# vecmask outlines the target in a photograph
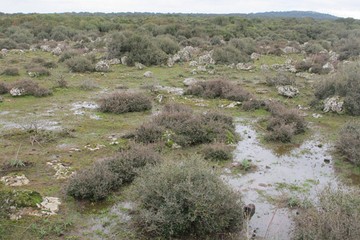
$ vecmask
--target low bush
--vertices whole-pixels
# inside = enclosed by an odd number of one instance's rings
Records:
[[[268,76],[266,77],[266,81],[267,85],[272,86],[277,86],[290,85],[294,85],[296,81],[293,75],[292,74],[282,73],[278,73],[277,75],[273,76]]]
[[[338,141],[336,143],[336,147],[339,152],[349,161],[353,163],[358,166],[360,166],[360,124],[358,123],[349,123],[342,128],[340,132]]]
[[[22,95],[32,95],[38,97],[43,97],[48,96],[52,94],[51,90],[48,89],[41,86],[37,83],[36,82],[31,80],[26,79],[24,80],[20,80],[13,83],[9,89],[13,88],[17,88],[22,90],[23,91]]]
[[[341,240],[345,239],[350,240],[355,240],[359,239],[360,233],[359,223],[360,221],[360,200],[359,196],[360,194],[358,190],[344,189],[332,189],[328,187],[319,193],[319,197],[318,206],[314,206],[303,210],[295,218],[295,230],[293,235],[293,239],[298,240],[323,239]]]
[[[114,186],[118,187],[122,184],[131,183],[138,174],[139,170],[149,164],[154,164],[158,163],[161,159],[159,153],[155,152],[152,147],[139,144],[132,144],[129,149],[123,150],[115,156],[106,160],[106,164],[108,165],[110,171],[115,174],[116,180]]]
[[[223,98],[235,101],[244,101],[248,100],[252,97],[251,93],[250,93],[241,87],[227,80],[220,79],[218,80],[213,80],[201,82],[191,86],[186,90],[185,94],[199,96],[209,98]]]
[[[94,81],[90,79],[86,79],[81,82],[79,87],[80,89],[85,91],[89,91],[99,88],[99,85]]]
[[[243,214],[241,196],[230,189],[209,166],[199,159],[194,158],[180,161],[167,161],[156,167],[146,169],[135,181],[131,191],[137,207],[134,212],[132,220],[139,232],[151,238],[155,238],[170,239],[180,237],[188,237],[203,238],[212,234],[223,233],[240,230],[243,224]]]
[[[29,67],[27,70],[29,76],[32,77],[51,76],[49,75],[51,75],[50,71],[43,67],[33,66],[34,67]]]
[[[10,88],[9,90],[9,85],[4,82],[1,81],[0,84],[0,94],[4,94],[9,92]]]
[[[266,103],[266,109],[272,114],[268,121],[267,127],[268,133],[266,137],[267,140],[279,141],[284,142],[290,142],[293,136],[294,135],[299,134],[305,132],[307,125],[305,120],[299,113],[296,109],[289,109],[281,103],[272,101]]]
[[[248,62],[250,61],[250,57],[245,53],[230,45],[226,45],[228,46],[223,46],[215,48],[214,51],[213,56],[212,56],[216,63],[221,64],[243,63]]]
[[[102,112],[109,112],[118,114],[122,113],[131,112],[139,112],[149,110],[152,108],[152,104],[150,98],[146,96],[142,93],[116,92],[104,97],[100,100],[99,109]]]
[[[2,73],[2,75],[13,76],[18,76],[19,74],[19,69],[14,67],[8,67],[10,68],[6,68]]]
[[[103,161],[99,162],[95,162],[95,164],[85,169],[79,171],[74,175],[70,179],[66,187],[66,191],[67,195],[71,196],[77,199],[87,199],[93,201],[98,201],[106,198],[111,192],[114,188],[114,185],[117,185],[116,180],[116,175],[110,171],[108,165]]]
[[[260,109],[263,107],[265,107],[265,102],[263,100],[251,99],[249,100],[248,100],[242,103],[242,106],[243,110],[247,111],[251,111],[255,110]]]
[[[135,140],[140,142],[149,143],[159,141],[165,141],[166,145],[171,146],[175,143],[184,146],[197,145],[197,144],[214,142],[215,141],[220,142],[233,143],[237,140],[233,123],[232,118],[218,112],[210,112],[203,114],[196,114],[188,107],[178,104],[169,104],[164,107],[162,112],[157,115],[148,123],[144,124],[137,129],[135,133]]]
[[[165,35],[161,35],[163,36],[157,36],[156,39],[156,45],[163,51],[167,54],[174,54],[180,50],[180,47],[178,43],[170,37]]]
[[[86,72],[91,72],[95,70],[95,66],[92,62],[92,61],[87,58],[83,56],[75,56],[66,60],[65,63],[68,67],[71,72],[83,73]]]
[[[340,96],[344,98],[344,107],[347,113],[351,115],[358,116],[360,115],[360,91],[357,90],[360,89],[360,78],[358,77],[360,74],[360,64],[357,63],[346,65],[331,78],[320,81],[315,87],[315,95],[317,102],[325,99],[328,97],[336,95]]]
[[[232,155],[232,148],[229,146],[225,144],[221,143],[212,143],[214,144],[209,144],[204,146],[201,152],[206,160],[217,161],[224,161],[231,160],[233,156]]]

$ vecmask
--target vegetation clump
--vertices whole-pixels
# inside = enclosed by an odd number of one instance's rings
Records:
[[[68,67],[71,72],[82,73],[89,72],[93,72],[95,69],[95,65],[92,61],[87,58],[83,56],[73,56],[66,60],[65,63]]]
[[[5,69],[2,73],[2,75],[11,76],[16,76],[20,75],[19,73],[19,69],[14,67],[9,67]]]
[[[137,207],[134,212],[133,223],[142,234],[151,237],[157,237],[166,239],[180,237],[189,237],[202,238],[210,235],[229,232],[241,229],[243,222],[243,213],[241,197],[222,182],[218,175],[206,164],[202,160],[197,158],[178,161],[167,161],[156,167],[146,169],[135,181],[132,190],[133,196]]]
[[[22,95],[31,95],[37,97],[43,97],[48,96],[52,94],[51,90],[41,86],[36,82],[32,80],[26,79],[24,80],[19,80],[11,84],[11,87],[8,89],[16,88],[21,90],[22,92],[21,96]]]
[[[152,104],[150,98],[141,93],[119,92],[116,92],[104,97],[100,100],[99,110],[102,112],[107,112],[119,114],[129,112],[138,112],[150,110],[152,108]]]
[[[289,109],[281,103],[273,101],[266,102],[266,108],[271,114],[271,115],[268,121],[267,128],[269,132],[266,136],[267,140],[271,141],[290,142],[293,136],[300,133],[304,133],[307,125],[304,118],[299,114],[298,110],[294,109]]]
[[[216,161],[225,161],[230,160],[233,158],[232,153],[232,148],[229,146],[223,143],[212,143],[214,144],[209,144],[204,146],[202,150],[202,154],[203,154],[205,159],[207,160]]]
[[[325,79],[318,83],[315,87],[315,96],[318,102],[332,96],[339,96],[344,98],[344,107],[347,112],[351,115],[358,116],[360,115],[360,92],[357,90],[360,89],[360,77],[359,79],[360,71],[360,63],[355,63],[344,66],[336,75],[329,79]]]
[[[217,79],[219,80],[202,81],[189,87],[184,94],[199,96],[209,98],[222,98],[231,100],[236,101],[245,101],[251,99],[252,97],[251,93],[239,86],[227,80],[221,79]]]
[[[295,218],[296,225],[294,233],[294,239],[298,240],[311,239],[324,239],[343,240],[341,239],[355,240],[359,238],[360,234],[360,230],[358,225],[360,221],[360,205],[359,192],[355,190],[343,189],[332,189],[329,187],[319,193],[319,199],[318,206],[314,206],[303,210],[302,213]]]
[[[232,143],[236,142],[235,128],[233,124],[232,118],[219,112],[210,112],[202,114],[197,114],[192,111],[192,109],[184,105],[176,104],[169,104],[164,106],[162,112],[157,115],[149,122],[141,126],[136,130],[135,135],[136,141],[146,143],[152,143],[160,141],[165,141],[166,145],[173,146],[175,143],[181,146],[188,146],[217,141],[219,142]]]
[[[349,123],[342,128],[339,135],[339,139],[336,143],[336,147],[339,152],[349,161],[358,166],[360,166],[360,124],[358,123]]]

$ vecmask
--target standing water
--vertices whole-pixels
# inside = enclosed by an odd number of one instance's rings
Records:
[[[257,137],[255,130],[249,126],[238,124],[235,130],[241,135],[242,139],[238,144],[234,153],[234,161],[239,162],[247,160],[256,166],[256,171],[241,175],[223,175],[224,179],[236,190],[242,193],[245,204],[253,203],[256,207],[256,212],[249,222],[249,231],[256,234],[256,239],[290,239],[293,227],[293,223],[290,210],[284,206],[280,207],[275,205],[270,199],[277,199],[284,195],[284,193],[293,194],[303,199],[305,198],[311,201],[316,201],[316,193],[325,186],[332,183],[336,184],[335,173],[330,163],[331,157],[328,152],[329,145],[321,143],[318,135],[310,140],[305,142],[299,147],[291,151],[285,155],[277,155],[272,151],[261,146]]]

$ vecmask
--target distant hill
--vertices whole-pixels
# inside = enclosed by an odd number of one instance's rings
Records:
[[[267,12],[253,13],[247,14],[247,16],[252,17],[267,17],[272,18],[276,17],[281,18],[304,18],[323,19],[335,19],[339,18],[333,15],[316,12],[310,11],[273,11],[271,12]]]

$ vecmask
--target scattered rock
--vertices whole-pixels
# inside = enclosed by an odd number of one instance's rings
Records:
[[[123,56],[122,58],[121,56],[121,64],[127,66],[128,64],[127,59],[128,61],[128,57],[127,56]]]
[[[190,67],[196,67],[198,64],[198,62],[196,61],[190,61],[189,64]]]
[[[153,77],[153,73],[150,71],[146,71],[143,75],[144,77],[149,78]]]
[[[295,76],[299,77],[309,80],[313,79],[315,75],[316,74],[304,72],[299,72],[295,74],[297,75]]]
[[[179,53],[175,54],[173,58],[174,58],[175,62],[179,61],[183,61],[186,62],[190,61],[199,50],[198,49],[191,46],[187,46],[185,47],[179,51],[177,52]]]
[[[38,206],[41,210],[41,214],[44,215],[55,215],[59,211],[59,207],[61,204],[61,202],[59,198],[55,197],[44,197],[43,200]]]
[[[261,55],[262,54],[254,53],[256,52],[252,53],[250,57],[252,60],[256,60],[260,59]]]
[[[178,95],[183,95],[184,93],[184,89],[182,88],[171,87],[158,85],[156,86],[154,86],[154,90],[157,91],[164,91],[171,94]]]
[[[281,95],[287,97],[292,98],[299,94],[299,90],[297,88],[290,85],[285,85],[287,86],[278,86],[277,88],[279,95]]]
[[[317,119],[322,117],[322,115],[317,113],[313,113],[312,116],[312,117]]]
[[[202,72],[206,72],[207,71],[206,66],[198,66],[197,69],[197,71]]]
[[[198,63],[202,65],[213,64],[215,64],[215,60],[212,57],[213,51],[211,51],[199,57],[199,59]]]
[[[194,85],[198,83],[198,82],[199,81],[194,78],[186,78],[183,82],[184,85],[186,86],[190,86]]]
[[[221,107],[228,108],[234,108],[240,106],[241,106],[242,102],[233,102],[229,104],[224,106],[225,105],[221,105]]]
[[[323,111],[326,112],[332,112],[341,113],[343,110],[343,106],[344,102],[340,100],[340,97],[338,96],[332,96],[334,97],[330,97],[326,99],[325,99],[324,103],[324,107]]]
[[[270,70],[270,69],[269,65],[266,64],[262,64],[260,67],[260,68],[262,71],[266,71]]]
[[[5,185],[15,187],[21,186],[29,184],[30,181],[29,180],[25,175],[15,175],[11,176],[5,176],[0,179],[0,181],[4,183]]]
[[[173,66],[175,63],[175,61],[173,57],[169,57],[171,58],[168,58],[167,62],[167,66],[169,67],[173,67]]]
[[[118,58],[115,58],[108,60],[108,64],[111,65],[117,65],[121,63],[122,63]]]
[[[285,46],[287,47],[280,49],[284,52],[283,53],[287,54],[298,53],[299,51],[299,50],[295,48],[290,46]]]
[[[58,45],[57,47],[52,50],[51,53],[57,56],[61,55],[63,51],[62,50]]]
[[[91,151],[95,151],[100,150],[100,149],[105,147],[105,145],[98,144],[94,147],[93,148],[90,144],[85,146],[84,147],[84,148]]]
[[[12,88],[10,91],[10,95],[14,97],[17,96],[22,96],[25,92],[25,90],[24,89],[16,88]]]
[[[256,93],[259,94],[265,94],[269,92],[267,89],[259,88],[257,90],[256,88]]]
[[[135,68],[138,68],[136,69],[141,70],[145,68],[145,65],[142,64],[137,62],[136,64],[135,62]]]
[[[41,45],[40,48],[42,51],[47,52],[51,52],[52,50],[50,46],[48,45]]]
[[[108,62],[106,61],[99,61],[97,64],[96,62],[95,69],[97,72],[108,72],[110,68],[110,66]]]
[[[239,63],[236,65],[236,69],[241,70],[249,71],[255,68],[255,66],[249,63]]]
[[[335,67],[329,62],[328,62],[322,66],[323,70],[326,70],[324,71],[331,73],[329,72],[334,72],[335,71]]]
[[[56,179],[66,179],[70,177],[70,176],[74,174],[74,171],[71,171],[71,167],[67,166],[66,166],[62,163],[61,163],[56,160],[49,162],[47,162],[47,165],[51,166],[56,172],[54,176],[55,176]]]

